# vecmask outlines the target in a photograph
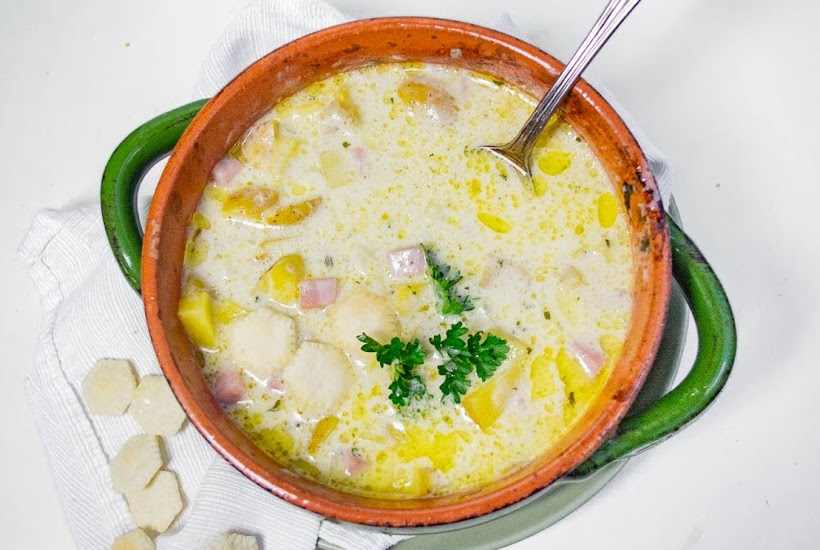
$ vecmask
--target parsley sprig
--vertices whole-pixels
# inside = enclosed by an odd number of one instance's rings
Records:
[[[438,373],[445,378],[440,387],[444,396],[452,396],[454,403],[459,403],[471,385],[470,377],[473,371],[483,381],[489,379],[506,359],[510,349],[505,339],[490,333],[478,332],[471,334],[460,321],[449,327],[444,336],[438,335],[429,338],[429,342],[440,354],[444,362],[437,367]],[[412,398],[421,398],[426,392],[426,386],[420,375],[414,372],[415,367],[424,363],[425,353],[418,339],[405,343],[396,336],[387,344],[382,344],[364,333],[357,337],[363,344],[362,351],[375,353],[379,366],[393,365],[393,381],[389,387],[391,391],[390,400],[398,406],[406,406]]]
[[[396,336],[387,344],[382,344],[364,333],[356,338],[364,344],[361,348],[363,351],[376,353],[376,359],[381,367],[392,365],[394,370],[393,375],[393,382],[389,385],[391,401],[400,407],[408,404],[412,398],[419,398],[426,393],[426,385],[422,379],[414,370],[416,366],[423,364],[425,357],[425,353],[418,339],[405,343]]]
[[[487,333],[483,340],[481,331],[468,335],[468,329],[459,321],[449,327],[443,339],[439,334],[428,340],[440,354],[445,362],[438,366],[438,372],[445,378],[440,388],[444,395],[451,395],[455,403],[460,403],[461,397],[465,395],[471,384],[469,377],[474,370],[479,378],[484,381],[491,377],[506,358],[510,348],[505,340],[491,333]]]
[[[434,283],[434,286],[440,308],[442,314],[448,315],[449,314],[458,315],[464,312],[474,309],[473,298],[469,296],[459,294],[454,287],[458,283],[463,279],[459,271],[453,269],[445,264],[436,261],[431,249],[422,245],[426,259],[430,276]]]

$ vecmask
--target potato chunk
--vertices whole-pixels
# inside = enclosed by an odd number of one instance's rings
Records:
[[[185,413],[179,404],[164,376],[160,375],[149,375],[143,377],[136,389],[133,400],[129,409],[131,414],[146,434],[165,436],[175,435],[181,427],[186,417]]]
[[[120,494],[132,492],[143,489],[163,466],[163,459],[159,439],[156,435],[142,434],[131,437],[125,444],[110,463],[110,470],[112,485],[115,492]]]
[[[216,344],[216,333],[213,310],[213,301],[209,293],[205,290],[199,290],[184,294],[180,299],[178,310],[178,317],[193,343],[203,348],[214,348]]]
[[[311,436],[308,446],[308,450],[309,454],[314,455],[323,442],[327,439],[339,423],[339,418],[335,416],[326,416],[317,423]]]
[[[158,533],[162,533],[166,531],[182,509],[183,503],[177,478],[174,473],[166,470],[161,470],[146,488],[125,495],[132,519],[137,526]]]
[[[266,211],[274,206],[278,203],[279,197],[278,192],[270,188],[255,186],[248,186],[232,192],[226,197],[222,204],[222,214],[226,217],[244,219],[258,223],[262,221]]]
[[[268,213],[264,218],[264,223],[273,226],[289,226],[297,224],[309,218],[316,210],[320,205],[322,201],[322,197],[316,197],[307,200],[281,207]]]
[[[466,413],[483,431],[487,432],[503,413],[514,390],[516,383],[523,373],[526,362],[527,352],[520,343],[511,338],[507,338],[511,349],[507,359],[494,376],[466,395],[462,402]]]
[[[437,83],[433,81],[407,80],[399,86],[397,92],[400,99],[418,113],[423,114],[434,120],[449,124],[454,122],[458,111],[458,107],[453,96]]]
[[[436,469],[446,473],[455,466],[455,458],[459,450],[462,435],[455,431],[446,433],[437,431],[431,431],[418,426],[410,426],[407,430],[407,438],[399,448],[399,456],[407,462],[423,457],[428,457]]]
[[[298,254],[287,254],[278,259],[260,278],[256,286],[256,291],[268,296],[278,303],[287,306],[295,305],[299,295],[299,283],[305,279],[305,265],[303,257]]]
[[[554,360],[554,354],[551,349],[547,348],[544,352],[533,360],[530,369],[531,393],[531,400],[534,402],[554,395],[558,390],[556,379],[550,367]]]
[[[90,413],[98,415],[121,415],[126,411],[132,399],[136,385],[136,380],[131,363],[127,360],[113,359],[99,359],[82,381],[82,392],[87,407]]]
[[[319,155],[320,168],[330,187],[334,188],[349,184],[353,180],[355,173],[351,168],[345,156],[342,152],[334,150],[321,151]]]

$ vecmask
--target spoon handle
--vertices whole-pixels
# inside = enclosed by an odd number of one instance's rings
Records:
[[[611,0],[607,5],[595,24],[549,90],[536,107],[517,135],[505,148],[514,151],[520,159],[525,161],[524,165],[529,167],[532,147],[553,113],[570,91],[585,69],[605,43],[640,0]]]

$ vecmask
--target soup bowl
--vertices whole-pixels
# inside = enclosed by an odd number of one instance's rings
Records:
[[[142,293],[148,327],[162,369],[187,416],[215,450],[251,480],[280,498],[335,520],[391,530],[446,529],[498,515],[542,491],[561,478],[588,476],[604,465],[642,451],[679,430],[701,414],[720,392],[729,374],[736,349],[732,312],[720,283],[694,244],[666,213],[650,167],[638,143],[612,107],[588,83],[580,80],[562,107],[561,115],[590,146],[607,172],[628,220],[634,269],[633,312],[622,354],[595,400],[556,445],[544,449],[541,455],[504,477],[473,490],[436,497],[399,499],[356,494],[327,486],[291,470],[261,450],[222,410],[206,381],[197,352],[177,316],[188,227],[215,165],[257,120],[279,102],[311,84],[337,73],[385,62],[420,61],[469,69],[507,82],[536,98],[543,95],[559,73],[562,64],[536,47],[503,33],[461,22],[427,18],[380,18],[344,24],[307,35],[274,51],[247,68],[214,97],[175,109],[141,126],[119,145],[105,169],[102,186],[102,211],[112,249],[130,285]],[[626,415],[652,366],[663,331],[673,280],[677,281],[691,307],[698,327],[699,351],[693,366],[680,385],[638,414]],[[167,152],[172,151],[153,197],[143,237],[134,201],[142,175]]]

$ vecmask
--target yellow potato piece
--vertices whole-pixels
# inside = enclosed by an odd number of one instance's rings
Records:
[[[600,337],[599,342],[602,349],[607,355],[609,359],[616,357],[620,354],[624,342],[618,337],[609,334],[605,334]]]
[[[85,404],[91,414],[102,415],[121,415],[126,411],[132,399],[137,384],[132,365],[129,361],[120,359],[99,359],[83,380],[81,385]]]
[[[350,96],[350,89],[346,86],[339,86],[334,93],[334,98],[343,111],[354,124],[357,124],[361,122],[361,116],[359,106],[354,102]]]
[[[339,418],[335,416],[327,416],[320,420],[315,427],[308,445],[308,451],[311,455],[315,454],[318,449],[321,445],[333,431],[337,426],[339,422]]]
[[[305,279],[305,266],[303,257],[298,254],[287,254],[276,261],[260,278],[256,286],[257,291],[271,298],[275,301],[286,306],[294,305],[298,299],[299,293],[299,283]]]
[[[195,212],[192,218],[192,222],[195,228],[200,230],[207,229],[211,229],[211,224],[207,217],[199,212]]]
[[[223,300],[219,300],[214,308],[213,313],[215,320],[221,324],[225,325],[229,323],[235,318],[248,313],[248,310],[233,300],[225,299]]]
[[[554,360],[554,354],[548,347],[543,353],[534,359],[530,367],[531,395],[531,401],[534,402],[552,395],[558,390],[555,378],[550,369],[550,365]]]
[[[254,127],[242,140],[241,153],[237,158],[245,164],[249,163],[255,167],[264,170],[274,181],[279,179],[286,169],[300,146],[299,140],[281,135],[279,121],[275,119],[270,119]]]
[[[197,230],[186,243],[183,262],[184,266],[189,269],[196,267],[204,262],[208,257],[210,245],[208,241],[201,237],[200,231]]]
[[[560,377],[565,386],[565,394],[570,403],[579,402],[588,403],[606,379],[605,375],[591,378],[579,361],[574,358],[571,353],[567,352],[565,348],[561,348],[557,354],[555,361],[558,368]]]
[[[178,310],[178,317],[190,338],[196,345],[205,348],[216,348],[216,334],[213,311],[213,301],[209,293],[205,289],[184,294],[180,299]]]
[[[403,102],[407,104],[418,103],[424,103],[432,91],[430,87],[415,81],[407,81],[398,88],[398,95]]]
[[[209,184],[204,187],[203,195],[209,200],[221,203],[225,201],[228,196],[228,191],[221,187],[219,187],[213,184]]]
[[[142,529],[158,534],[166,531],[183,508],[183,502],[176,474],[166,470],[161,470],[146,488],[125,495],[133,522]]]
[[[452,122],[458,109],[455,99],[445,90],[431,83],[422,82],[413,80],[407,80],[399,86],[397,93],[402,102],[411,107],[444,122]]]
[[[141,529],[137,529],[126,533],[125,533],[115,538],[111,546],[111,550],[155,550],[155,545],[149,536]]]
[[[173,393],[167,380],[161,375],[149,375],[143,377],[136,389],[129,410],[131,414],[146,434],[165,436],[175,435],[181,427],[186,417],[184,412]]]
[[[495,423],[504,411],[515,387],[516,383],[522,374],[526,364],[525,359],[527,355],[522,345],[511,338],[506,338],[511,348],[507,360],[492,377],[465,396],[462,401],[466,413],[485,433]]]
[[[445,473],[452,469],[455,465],[455,456],[460,446],[461,438],[457,432],[444,433],[437,431],[429,431],[418,426],[414,425],[407,428],[406,432],[407,438],[399,449],[399,456],[407,462],[424,457],[430,458],[434,467]]]
[[[278,203],[279,197],[277,191],[266,187],[248,186],[230,193],[222,202],[222,213],[225,217],[246,219],[256,222],[262,222],[264,216],[267,211]]]
[[[320,167],[323,175],[331,188],[341,187],[351,182],[353,178],[353,171],[349,168],[347,160],[342,152],[335,150],[326,150],[319,154]]]
[[[267,214],[264,219],[264,223],[273,226],[288,226],[298,224],[311,216],[321,203],[321,197],[316,197],[277,209]]]

